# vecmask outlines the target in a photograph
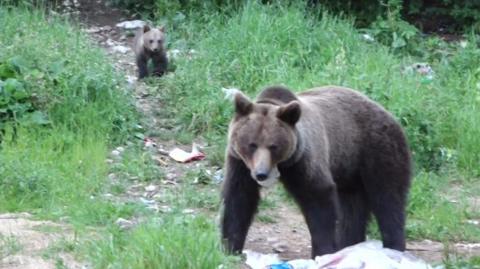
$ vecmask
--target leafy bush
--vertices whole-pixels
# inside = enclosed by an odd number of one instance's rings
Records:
[[[124,142],[130,135],[130,131],[136,126],[136,115],[134,106],[130,96],[124,89],[113,67],[99,49],[93,48],[82,33],[64,21],[54,17],[46,17],[42,11],[30,11],[19,8],[7,9],[0,5],[0,23],[2,27],[0,33],[0,113],[0,127],[2,131],[2,144],[0,148],[0,210],[22,210],[43,209],[48,212],[64,212],[76,207],[83,212],[88,208],[91,215],[101,212],[109,212],[108,206],[98,205],[98,211],[85,205],[90,203],[91,196],[99,192],[108,172],[105,162],[110,144]]]

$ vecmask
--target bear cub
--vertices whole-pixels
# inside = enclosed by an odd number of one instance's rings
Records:
[[[411,156],[404,132],[392,115],[379,105],[362,94],[348,88],[333,86],[315,88],[297,95],[285,87],[275,86],[264,89],[253,103],[241,93],[235,96],[235,113],[229,127],[228,140],[225,161],[225,179],[222,191],[222,204],[221,231],[225,250],[231,253],[241,253],[247,233],[259,203],[261,187],[271,185],[278,179],[299,205],[311,235],[312,257],[335,252],[342,248],[365,241],[367,224],[371,213],[376,218],[384,247],[405,251],[405,207],[411,179]]]
[[[148,76],[148,61],[151,59],[153,63],[153,75],[157,76],[161,76],[166,73],[167,70],[168,60],[164,46],[165,36],[165,27],[155,28],[151,28],[146,25],[141,29],[139,29],[136,34],[134,40],[134,50],[136,57],[136,63],[138,67],[138,78],[141,79]]]

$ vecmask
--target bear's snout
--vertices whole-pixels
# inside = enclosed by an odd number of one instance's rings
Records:
[[[256,174],[255,175],[257,180],[262,181],[266,180],[268,178],[269,172],[267,171],[256,171]]]

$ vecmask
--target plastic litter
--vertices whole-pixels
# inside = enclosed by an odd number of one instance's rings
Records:
[[[395,269],[432,269],[432,267],[420,259],[407,252],[402,252],[382,247],[381,241],[368,241],[349,247],[345,248],[335,253],[316,257],[315,260],[304,259],[300,259],[284,262],[279,259],[277,254],[263,254],[248,250],[243,251],[247,255],[246,264],[253,269],[358,269],[378,269],[382,268]]]
[[[185,163],[193,161],[200,160],[204,159],[206,157],[204,153],[200,152],[197,145],[194,142],[192,146],[192,150],[190,153],[183,150],[179,148],[175,148],[169,152],[169,156],[173,159],[178,162]]]
[[[235,88],[223,88],[221,89],[225,96],[225,100],[226,99],[230,101],[233,101],[237,93],[242,92],[239,89]]]
[[[129,29],[135,29],[143,27],[146,23],[144,21],[140,20],[133,20],[131,21],[124,21],[116,24],[116,27],[120,28]]]
[[[415,72],[421,75],[422,77],[421,83],[427,84],[434,80],[435,74],[435,73],[431,66],[427,63],[415,63],[411,65],[406,67],[405,70],[406,73],[411,73]]]

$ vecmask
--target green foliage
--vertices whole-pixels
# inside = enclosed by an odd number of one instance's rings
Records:
[[[180,133],[189,132],[207,137],[214,149],[209,155],[218,156],[223,155],[227,125],[232,113],[232,106],[223,96],[222,87],[238,87],[252,97],[265,86],[273,84],[284,84],[297,92],[315,86],[333,84],[347,86],[360,90],[383,105],[396,116],[405,128],[418,168],[437,169],[446,161],[441,151],[455,152],[461,158],[457,159],[466,170],[478,173],[478,167],[472,164],[479,159],[477,152],[458,145],[468,141],[468,146],[478,148],[475,144],[478,128],[458,132],[453,126],[468,126],[456,118],[469,115],[469,121],[476,121],[471,112],[478,111],[475,91],[460,90],[475,88],[474,80],[478,57],[474,57],[478,48],[473,39],[468,47],[461,50],[457,44],[452,54],[432,54],[442,51],[443,42],[421,43],[425,57],[430,57],[436,74],[434,81],[426,83],[421,75],[405,72],[406,68],[416,62],[403,47],[392,48],[389,41],[385,45],[363,40],[360,33],[348,23],[324,13],[319,21],[316,16],[305,14],[303,5],[264,5],[251,0],[237,13],[230,15],[217,14],[206,18],[205,28],[190,26],[188,18],[184,23],[185,27],[172,34],[172,49],[186,36],[190,36],[187,49],[193,48],[197,53],[193,55],[193,60],[186,58],[177,59],[177,69],[174,75],[162,79],[159,94],[169,104],[167,108],[182,127]],[[455,137],[453,132],[467,139],[461,140]],[[458,72],[460,67],[466,72]],[[216,157],[219,164],[222,160]],[[392,50],[399,52],[392,54]]]
[[[3,26],[3,30],[0,34],[3,49],[0,55],[0,100],[0,125],[11,123],[18,125],[21,121],[38,125],[63,126],[70,130],[84,130],[88,132],[96,132],[101,137],[109,137],[114,140],[124,139],[134,124],[133,104],[128,103],[127,93],[119,87],[120,83],[114,72],[113,67],[103,62],[103,55],[97,50],[90,49],[90,44],[84,41],[81,33],[63,24],[55,18],[49,18],[49,23],[39,12],[33,13],[29,19],[24,19],[21,13],[0,9],[0,22]]]
[[[218,268],[222,263],[224,268],[233,268],[231,260],[224,256],[221,250],[220,242],[216,228],[211,221],[204,217],[181,216],[169,214],[160,217],[149,223],[143,224],[129,233],[114,230],[110,231],[106,237],[100,242],[92,242],[88,252],[93,258],[94,268],[113,268],[150,269],[163,268],[167,269],[182,268],[188,269],[205,268]]]
[[[390,0],[385,4],[386,8],[385,15],[380,15],[370,26],[365,32],[369,33],[378,41],[392,48],[393,51],[396,51],[408,49],[412,51],[416,44],[412,41],[418,40],[418,30],[413,26],[401,18],[402,0]]]
[[[0,211],[35,211],[52,217],[69,216],[73,222],[96,224],[111,221],[117,217],[130,215],[134,209],[130,206],[116,206],[108,202],[92,203],[92,199],[102,191],[108,170],[105,162],[110,144],[125,141],[136,124],[134,107],[129,95],[123,88],[112,66],[98,49],[94,49],[82,33],[63,21],[54,17],[47,18],[39,11],[29,11],[19,8],[7,9],[0,5],[0,23],[2,27],[0,34],[0,125],[2,132],[0,154]]]

